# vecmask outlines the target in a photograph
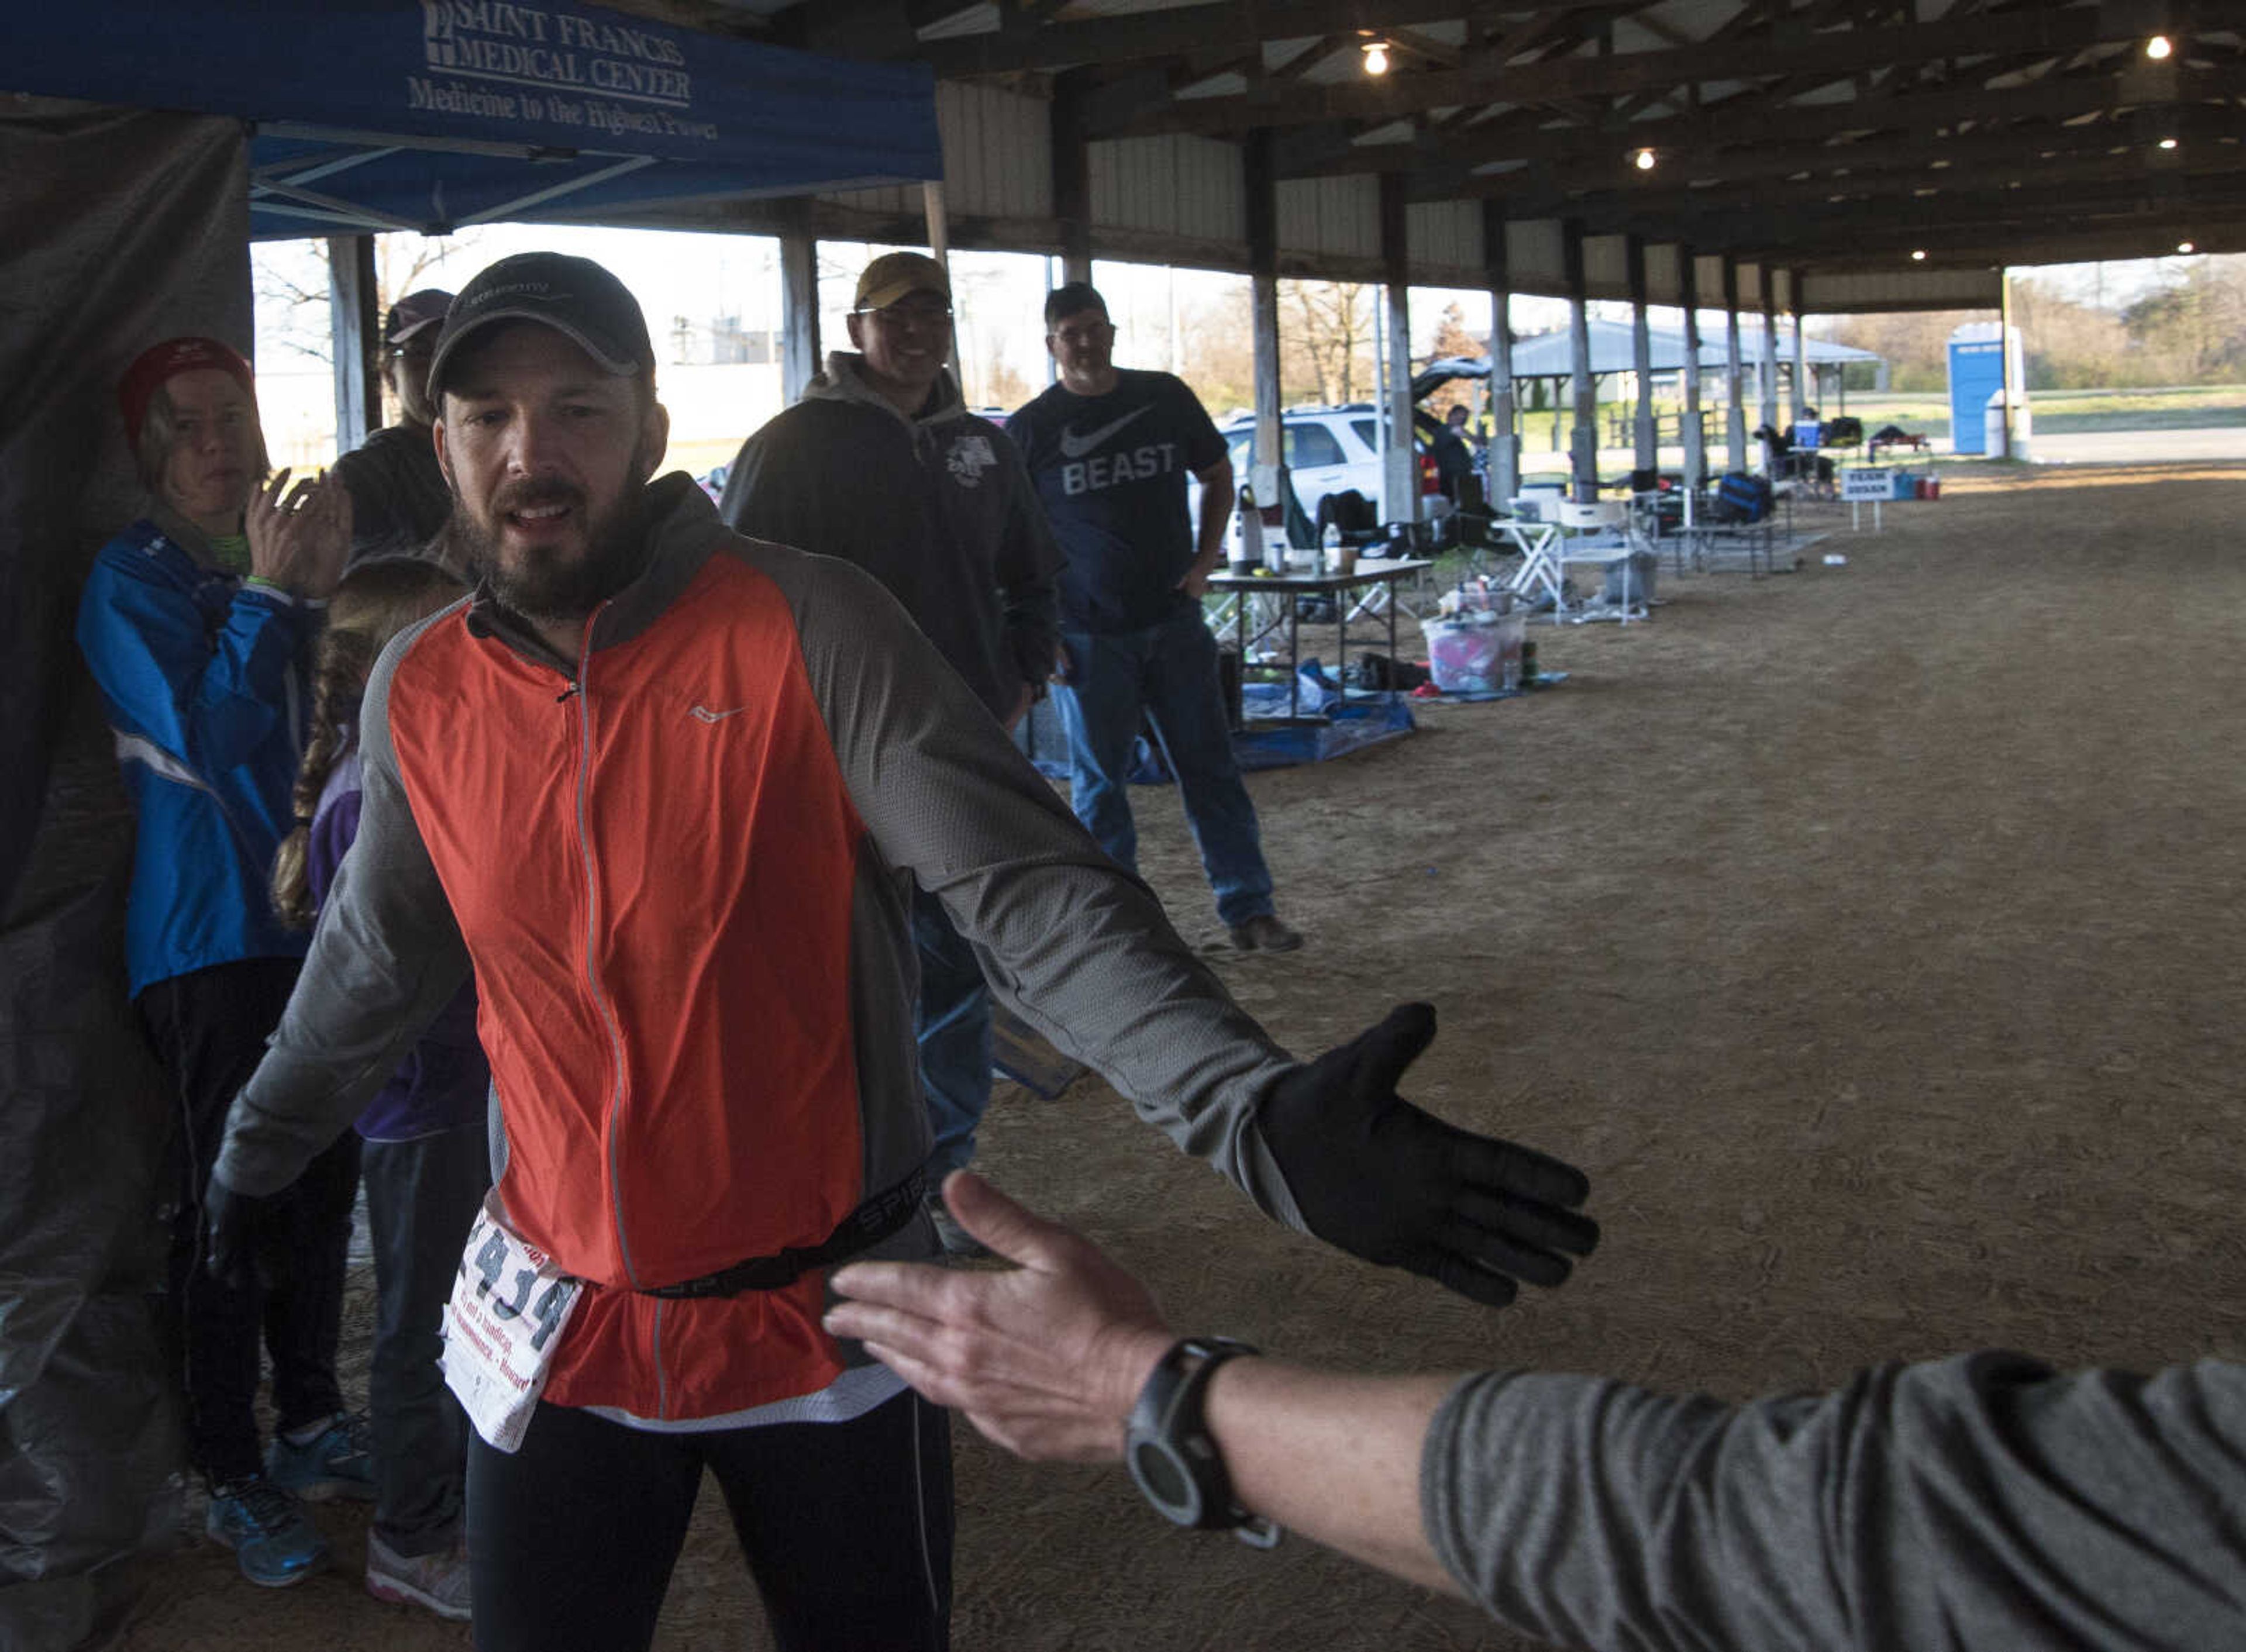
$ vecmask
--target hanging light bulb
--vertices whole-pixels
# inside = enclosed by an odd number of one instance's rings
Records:
[[[1639,171],[1650,171],[1653,169],[1657,161],[1656,153],[1650,148],[1643,148],[1635,153],[1634,164]]]
[[[1910,255],[1912,262],[1924,262],[1927,257],[1927,253],[1923,249],[1914,249]]]
[[[2164,60],[2171,56],[2174,49],[2173,44],[2168,37],[2163,34],[2156,34],[2147,39],[2144,49],[2146,57],[2155,61]]]
[[[2159,139],[2157,147],[2164,151],[2175,151],[2178,146],[2178,139],[2173,137],[2168,137]]]
[[[1390,67],[1389,45],[1385,40],[1375,38],[1364,44],[1363,47],[1365,72],[1371,77],[1385,74]]]
[[[2195,252],[2195,244],[2189,241],[2184,241],[2178,243],[2176,252],[2180,255],[2188,255]]]

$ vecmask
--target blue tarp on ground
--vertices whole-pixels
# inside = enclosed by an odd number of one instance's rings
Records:
[[[1416,726],[1407,701],[1401,697],[1361,700],[1331,707],[1325,724],[1288,721],[1287,690],[1281,685],[1249,684],[1245,688],[1246,727],[1234,736],[1234,752],[1242,770],[1255,771],[1326,760],[1411,733]],[[1057,716],[1049,701],[1038,703],[1016,738],[1041,772],[1052,778],[1068,778],[1067,745]],[[1138,760],[1128,778],[1135,785],[1169,784],[1171,776],[1156,744],[1142,734],[1138,744]],[[1303,710],[1316,710],[1315,687],[1304,683]]]
[[[0,86],[10,91],[240,118],[257,124],[251,177],[252,235],[268,239],[397,228],[434,234],[495,218],[561,218],[657,201],[778,194],[942,177],[931,72],[925,65],[844,60],[665,25],[631,15],[547,0],[326,0],[316,6],[276,9],[269,0],[87,0],[86,4],[11,6]]]

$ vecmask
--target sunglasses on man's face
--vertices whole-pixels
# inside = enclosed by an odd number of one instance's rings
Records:
[[[933,325],[949,323],[955,314],[949,306],[940,302],[904,302],[881,308],[860,309],[855,314],[877,317],[890,325]]]

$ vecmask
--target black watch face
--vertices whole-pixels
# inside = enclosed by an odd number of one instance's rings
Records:
[[[1131,1447],[1131,1465],[1135,1477],[1148,1497],[1166,1511],[1190,1509],[1196,1500],[1194,1486],[1182,1472],[1174,1455],[1155,1440],[1134,1442]]]

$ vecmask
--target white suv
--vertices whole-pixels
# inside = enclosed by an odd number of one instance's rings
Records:
[[[1307,516],[1316,520],[1321,502],[1331,494],[1354,489],[1378,509],[1382,482],[1378,411],[1368,402],[1330,407],[1296,407],[1282,413],[1283,457],[1295,490]],[[1255,464],[1253,414],[1242,414],[1228,420],[1218,427],[1228,444],[1236,483],[1246,483]],[[1419,486],[1423,496],[1441,497],[1428,441],[1438,427],[1429,414],[1414,408],[1415,445]]]

